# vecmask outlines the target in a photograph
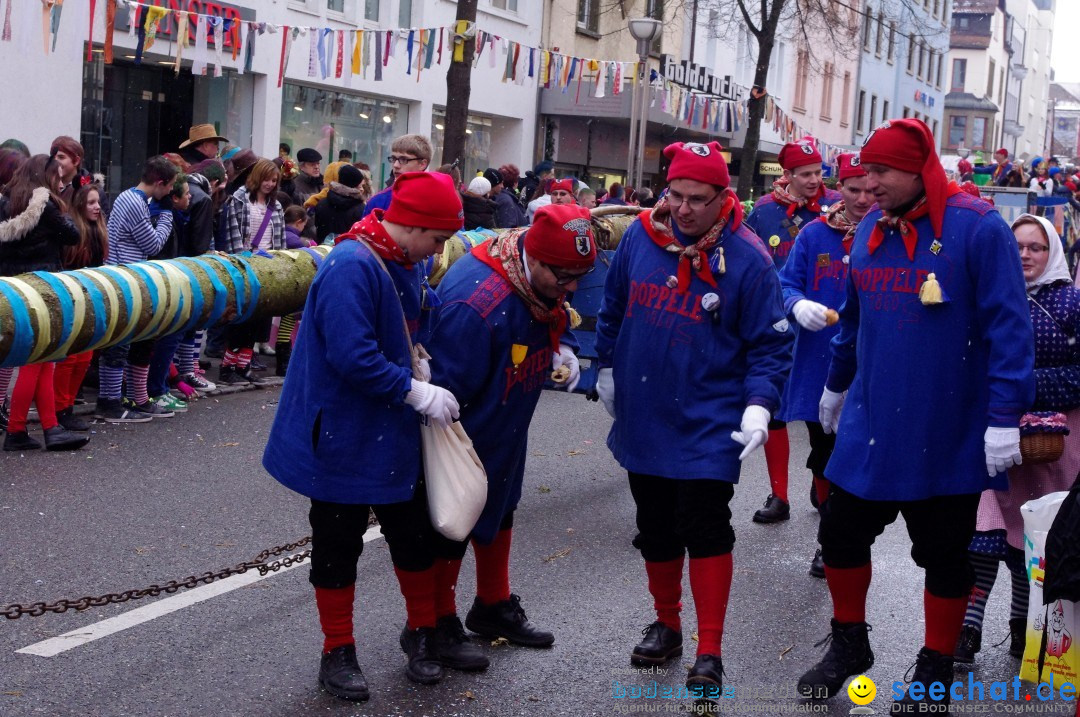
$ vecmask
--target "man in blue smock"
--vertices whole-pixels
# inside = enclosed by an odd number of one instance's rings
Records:
[[[818,417],[825,431],[838,431],[835,449],[825,471],[831,490],[823,507],[819,536],[834,611],[830,645],[823,659],[799,679],[799,691],[808,697],[832,696],[849,677],[866,672],[873,664],[866,620],[866,599],[871,579],[871,545],[901,513],[912,542],[911,558],[925,571],[923,598],[925,633],[915,664],[913,684],[952,683],[953,653],[974,578],[966,553],[974,532],[980,494],[987,489],[1005,489],[1007,469],[1020,462],[1018,421],[1034,400],[1034,342],[1019,254],[1010,228],[989,203],[963,192],[945,177],[930,129],[918,119],[888,120],[869,136],[859,155],[878,206],[859,223],[851,253],[847,291]],[[921,713],[917,690],[909,690],[893,706],[893,713]],[[935,705],[947,709],[948,692]]]

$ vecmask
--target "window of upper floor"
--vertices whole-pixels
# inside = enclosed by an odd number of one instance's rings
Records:
[[[600,0],[578,0],[577,13],[577,21],[576,26],[578,30],[587,33],[599,33]]]

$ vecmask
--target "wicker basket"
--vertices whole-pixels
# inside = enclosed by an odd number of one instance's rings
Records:
[[[1064,451],[1065,435],[1060,433],[1034,433],[1021,436],[1020,443],[1020,450],[1024,465],[1053,463],[1060,459]]]

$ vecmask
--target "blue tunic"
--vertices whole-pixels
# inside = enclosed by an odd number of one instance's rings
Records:
[[[712,287],[694,274],[688,292],[682,295],[667,286],[667,278],[677,273],[678,257],[654,244],[639,219],[625,232],[609,269],[597,324],[598,365],[613,367],[616,417],[607,442],[615,458],[627,471],[676,479],[717,479],[738,483],[742,446],[731,438],[747,405],[761,405],[774,415],[791,365],[793,334],[784,313],[779,282],[768,255],[758,238],[745,227],[723,229],[720,244],[707,254],[718,288]],[[704,297],[717,301],[711,312],[702,307]],[[717,272],[722,246],[727,273]],[[694,241],[676,231],[676,237],[686,246]]]
[[[947,199],[942,240],[936,242],[928,216],[914,222],[918,237],[914,263],[910,260],[898,231],[890,230],[873,256],[866,245],[881,211],[873,209],[859,225],[852,250],[846,301],[841,311],[840,332],[834,340],[827,386],[832,391],[849,391],[839,421],[836,445],[825,476],[847,491],[865,499],[909,501],[944,495],[972,494],[1007,487],[1006,475],[986,476],[983,435],[987,426],[1015,428],[1034,400],[1034,342],[1017,245],[1009,226],[987,202],[961,192]],[[917,292],[930,272],[935,273],[947,301],[937,305],[922,305]]]
[[[761,238],[770,254],[777,271],[782,269],[793,248],[796,237],[803,227],[807,226],[821,216],[804,207],[796,210],[790,219],[787,215],[787,207],[777,202],[770,193],[757,200],[752,211],[746,219],[746,225]],[[819,202],[822,211],[833,203],[841,200],[841,195],[835,190],[826,189]],[[772,245],[778,241],[777,246]]]
[[[309,291],[298,336],[263,459],[264,468],[283,485],[303,495],[323,501],[353,504],[389,504],[411,499],[421,473],[419,415],[403,401],[411,386],[411,363],[402,320],[402,304],[415,340],[420,324],[420,271],[387,261],[388,276],[369,249],[355,241],[344,241],[333,249],[321,265]]]
[[[845,298],[849,264],[843,241],[846,232],[832,228],[822,218],[812,222],[801,231],[796,240],[792,251],[779,275],[786,311],[790,314],[795,303],[803,299],[808,299],[838,310]],[[839,331],[839,325],[833,325],[818,331],[798,330],[796,338],[791,375],[785,387],[779,420],[818,422],[818,406],[826,380],[831,355],[830,342]]]
[[[384,189],[378,192],[371,197],[366,204],[361,218],[368,215],[376,209],[388,210],[392,197],[392,186]]]
[[[526,461],[528,429],[546,379],[552,372],[552,348],[547,324],[537,321],[509,283],[489,266],[469,254],[453,264],[439,285],[441,303],[432,322],[431,337],[425,345],[431,355],[432,382],[451,390],[461,406],[461,423],[472,440],[488,476],[488,500],[472,535],[483,544],[493,541],[505,516],[515,509],[520,499]],[[514,344],[527,347],[522,361],[515,366],[512,357]],[[574,344],[568,334],[563,343]]]

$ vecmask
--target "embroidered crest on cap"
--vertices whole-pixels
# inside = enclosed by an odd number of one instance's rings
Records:
[[[861,158],[859,153],[854,153],[850,161],[850,166],[855,167],[860,166],[861,162]]]
[[[562,228],[575,234],[575,247],[577,252],[582,256],[588,256],[591,252],[591,239],[590,235],[591,223],[589,220],[582,218],[575,218],[565,223]]]
[[[801,150],[804,154],[809,155],[814,155],[814,150],[813,146],[807,143],[805,143],[800,145]]]
[[[711,149],[706,145],[698,143],[685,143],[683,148],[696,154],[703,157],[708,157],[711,153]]]

